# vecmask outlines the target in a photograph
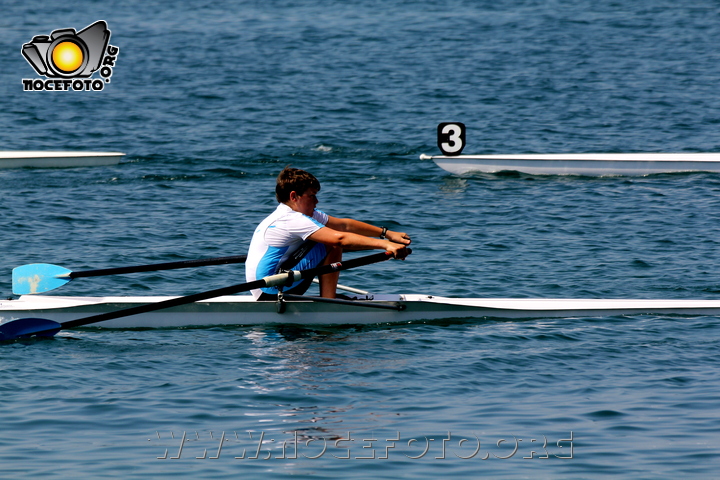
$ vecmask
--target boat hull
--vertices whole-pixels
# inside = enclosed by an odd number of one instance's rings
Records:
[[[652,174],[697,171],[720,172],[720,153],[634,153],[632,154],[546,154],[524,155],[471,155],[449,156],[430,156],[422,155],[421,159],[431,159],[441,168],[453,174],[461,175],[473,172],[494,173],[505,171],[516,171],[524,173],[542,175],[635,176]]]
[[[475,319],[492,318],[508,319],[568,317],[598,317],[616,315],[660,314],[665,315],[720,315],[720,300],[639,300],[617,299],[515,299],[449,298],[414,294],[410,295],[376,295],[373,300],[366,300],[361,303],[404,308],[400,309],[378,309],[365,306],[304,301],[286,301],[284,313],[278,313],[276,302],[259,302],[248,296],[226,296],[186,305],[133,316],[119,318],[91,325],[100,328],[172,328],[204,326],[278,324],[323,325],[398,323],[471,318]],[[139,305],[166,300],[173,297],[68,297],[33,295],[24,295],[17,299],[0,301],[0,323],[21,318],[42,318],[62,322]]]
[[[117,152],[63,152],[41,151],[0,151],[0,168],[59,168],[116,165],[125,154]]]

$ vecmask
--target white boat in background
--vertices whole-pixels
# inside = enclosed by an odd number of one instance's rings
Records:
[[[414,322],[456,319],[517,319],[655,314],[666,315],[720,315],[720,300],[644,300],[622,299],[514,299],[492,298],[454,298],[412,294],[398,295],[371,295],[362,300],[333,302],[321,301],[313,297],[303,297],[283,302],[283,313],[278,313],[278,304],[274,301],[256,301],[249,295],[223,296],[185,305],[95,323],[86,328],[171,328],[201,326],[279,324],[322,325],[347,325]],[[23,295],[16,299],[0,300],[0,323],[23,318],[41,318],[63,323],[85,317],[175,298],[154,296],[134,297],[69,297],[41,295]]]
[[[79,152],[57,151],[0,151],[0,168],[23,168],[27,167],[36,168],[57,168],[116,165],[125,154],[117,152]]]
[[[513,171],[538,175],[577,175],[600,176],[633,176],[653,174],[697,171],[720,172],[720,153],[592,153],[590,154],[514,154],[438,156],[420,155],[421,160],[432,160],[441,168],[453,174],[461,175],[473,172],[494,173],[505,171]]]

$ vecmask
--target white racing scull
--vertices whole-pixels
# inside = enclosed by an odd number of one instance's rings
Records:
[[[564,317],[595,317],[648,314],[671,315],[720,315],[720,300],[624,299],[558,299],[454,298],[415,294],[383,295],[366,295],[350,300],[343,300],[283,294],[278,301],[256,301],[253,296],[236,294],[258,288],[290,285],[295,281],[384,261],[392,257],[391,252],[383,252],[300,271],[288,271],[250,282],[179,297],[144,296],[110,297],[68,297],[30,293],[0,301],[0,341],[9,341],[32,336],[51,336],[62,330],[92,325],[102,328],[170,328],[227,325],[286,324],[317,325],[344,325],[399,323],[456,319],[518,319]],[[32,264],[14,269],[14,288],[30,292],[47,291],[58,287],[48,277],[57,278],[107,275],[156,269],[170,269],[243,262],[245,257],[240,256],[76,272],[48,264]]]
[[[720,153],[574,153],[552,154],[509,154],[461,155],[466,145],[466,126],[460,122],[445,122],[438,125],[437,134],[437,144],[443,155],[432,156],[424,154],[420,155],[420,160],[432,160],[441,168],[453,174],[461,175],[474,172],[491,173],[514,171],[537,175],[576,175],[603,176],[628,175],[632,176],[654,174],[699,171],[720,172]]]
[[[453,174],[460,175],[476,172],[485,173],[495,173],[505,171],[514,171],[537,175],[633,176],[654,174],[699,171],[720,172],[720,153],[594,153],[590,154],[513,154],[437,156],[421,155],[422,160],[432,160],[441,168]]]
[[[118,152],[80,152],[58,151],[0,151],[0,168],[59,168],[114,165],[118,163],[125,154]]]
[[[316,298],[290,299],[283,302],[284,312],[279,314],[276,301],[255,301],[252,296],[244,295],[223,296],[161,310],[113,319],[90,325],[93,328],[170,328],[200,326],[278,324],[324,325],[396,323],[473,318],[522,319],[564,317],[595,317],[621,315],[657,314],[666,315],[720,315],[720,300],[613,299],[452,298],[415,294],[370,295],[361,300],[333,303],[319,302]],[[24,295],[18,298],[0,301],[0,323],[27,317],[40,317],[62,323],[86,316],[106,313],[140,305],[155,303],[177,297],[144,296],[130,297],[72,297],[33,295]]]

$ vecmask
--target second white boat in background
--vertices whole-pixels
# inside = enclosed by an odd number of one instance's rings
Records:
[[[0,168],[61,168],[116,165],[126,153],[114,152],[83,152],[61,151],[0,151]]]
[[[441,168],[453,174],[461,175],[474,172],[487,173],[496,173],[504,171],[513,171],[537,175],[576,175],[599,176],[637,176],[662,173],[690,172],[695,171],[720,172],[720,153],[590,153],[588,154],[512,154],[439,156],[421,155],[421,160],[432,160]]]

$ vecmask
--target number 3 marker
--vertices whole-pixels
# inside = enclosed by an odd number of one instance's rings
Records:
[[[451,123],[439,123],[437,131],[437,142],[438,146],[444,155],[451,156],[460,155],[465,145],[465,135],[466,129],[464,124],[459,122],[453,122]]]

